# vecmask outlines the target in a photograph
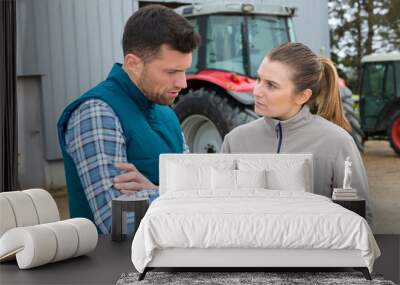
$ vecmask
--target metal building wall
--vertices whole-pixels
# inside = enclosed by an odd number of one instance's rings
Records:
[[[66,104],[102,80],[106,75],[115,61],[122,61],[121,37],[125,22],[137,6],[134,0],[17,0],[17,76],[41,75],[43,121],[44,127],[44,140],[45,160],[61,159],[57,138],[56,129],[57,120]]]

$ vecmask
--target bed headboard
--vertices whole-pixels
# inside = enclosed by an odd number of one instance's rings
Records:
[[[297,173],[301,172],[301,175],[304,175],[305,187],[304,191],[313,193],[313,187],[314,183],[313,174],[313,161],[312,154],[160,154],[159,172],[160,178],[159,190],[161,195],[167,192],[172,179],[179,179],[179,175],[176,175],[177,165],[184,166],[184,169],[194,169],[200,167],[212,167],[230,169],[244,169],[265,168],[274,171],[279,174],[277,179],[284,180],[288,177],[295,177],[290,175],[291,170],[295,169]],[[176,172],[171,173],[172,170]]]

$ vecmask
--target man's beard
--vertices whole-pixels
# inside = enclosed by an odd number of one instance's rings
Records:
[[[170,101],[162,92],[158,93],[157,91],[153,90],[150,89],[151,83],[146,80],[146,73],[144,70],[143,73],[141,77],[139,78],[138,82],[139,88],[145,96],[147,98],[154,103],[164,105],[171,105],[174,103],[175,99],[176,98],[172,98]]]

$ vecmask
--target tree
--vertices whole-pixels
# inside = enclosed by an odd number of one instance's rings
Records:
[[[381,26],[385,28],[378,32],[379,36],[381,36],[383,44],[383,47],[386,47],[387,51],[396,50],[400,50],[400,0],[386,0],[385,7],[387,7],[384,13],[380,18]]]
[[[361,69],[361,62],[362,56],[376,52],[387,52],[400,49],[400,22],[399,18],[400,4],[400,0],[329,0],[329,22],[332,30],[331,32],[332,58],[337,64],[339,72],[347,74],[347,85],[355,92],[359,84]]]

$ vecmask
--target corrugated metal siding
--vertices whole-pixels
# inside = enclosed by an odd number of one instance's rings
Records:
[[[30,75],[39,74],[37,51],[35,43],[35,34],[33,31],[34,27],[35,19],[32,7],[32,0],[18,0],[16,8],[17,18],[17,62],[17,75]]]
[[[23,75],[42,74],[42,82],[43,115],[45,132],[45,149],[46,159],[52,160],[61,158],[56,131],[57,120],[62,111],[69,102],[102,80],[107,74],[115,61],[121,62],[123,58],[121,44],[122,33],[125,22],[137,6],[132,0],[17,0],[17,23],[18,35],[17,50],[17,72],[19,76]]]

